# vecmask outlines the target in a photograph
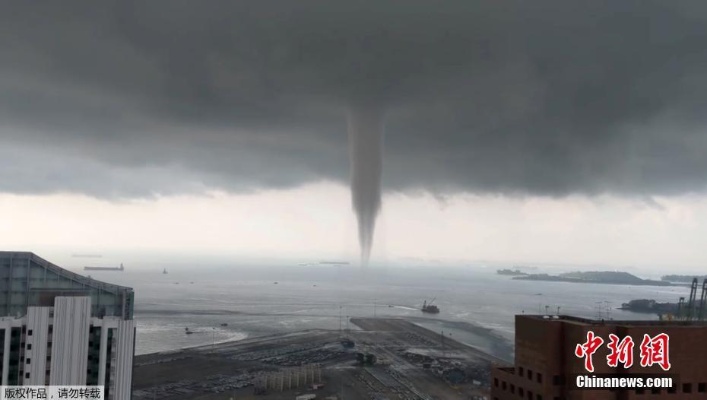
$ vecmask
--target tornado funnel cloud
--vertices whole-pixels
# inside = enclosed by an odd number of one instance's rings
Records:
[[[372,107],[354,107],[349,110],[348,123],[348,132],[350,149],[352,206],[357,218],[359,239],[362,265],[366,266],[369,262],[374,236],[376,219],[381,207],[381,190],[383,147],[383,116],[379,109]]]

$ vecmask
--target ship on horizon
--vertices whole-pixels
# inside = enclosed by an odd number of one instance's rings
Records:
[[[86,271],[120,271],[120,272],[124,271],[124,267],[122,263],[121,263],[119,267],[97,267],[85,266],[84,269]]]
[[[324,261],[319,261],[319,264],[326,265],[350,265],[350,262],[346,261],[340,261],[322,260]]]

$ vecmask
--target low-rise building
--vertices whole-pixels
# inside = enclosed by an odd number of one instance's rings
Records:
[[[623,399],[707,399],[707,324],[702,322],[660,321],[617,321],[591,320],[567,316],[517,315],[515,319],[515,362],[513,366],[497,366],[492,370],[491,400],[526,400]],[[620,390],[576,390],[573,380],[578,375],[611,376],[634,374],[663,374],[676,378],[676,386],[671,389],[652,388]],[[670,340],[666,353],[670,366],[667,371],[658,363],[648,366],[641,366],[641,345],[646,337],[654,338],[665,333]],[[622,363],[610,367],[607,357],[612,353],[609,346],[611,333],[621,340],[631,337],[633,365],[626,369]],[[593,362],[593,373],[586,370],[585,358],[577,355],[577,346],[586,343],[589,331],[604,341],[592,356]]]

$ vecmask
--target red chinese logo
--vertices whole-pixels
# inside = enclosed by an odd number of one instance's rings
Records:
[[[633,354],[634,344],[633,339],[629,336],[624,337],[624,339],[620,341],[618,336],[613,334],[609,334],[610,341],[607,346],[610,350],[610,353],[607,357],[607,364],[611,367],[617,367],[619,362],[623,364],[625,368],[630,368],[633,364]]]
[[[575,351],[575,355],[580,358],[585,358],[584,362],[585,368],[588,372],[593,372],[594,370],[593,362],[592,357],[595,352],[599,349],[605,340],[600,337],[595,336],[593,331],[587,331],[587,341],[582,344],[577,344]]]
[[[659,365],[664,371],[668,371],[670,369],[671,365],[669,361],[669,338],[667,334],[661,333],[652,338],[648,334],[644,334],[643,340],[640,346],[640,365],[643,367],[649,367],[655,364]]]
[[[668,371],[671,367],[669,359],[669,335],[662,333],[652,337],[645,333],[640,346],[640,363],[641,367],[649,367],[655,365],[659,365],[664,371]],[[609,353],[606,358],[608,367],[618,367],[619,363],[623,364],[624,368],[630,368],[634,362],[634,342],[632,336],[627,336],[620,340],[618,336],[614,334],[609,334],[609,341],[607,345]],[[577,344],[575,350],[575,355],[579,358],[584,358],[584,365],[587,372],[594,372],[594,366],[592,358],[594,354],[604,343],[604,339],[595,335],[593,331],[587,331],[587,342]]]

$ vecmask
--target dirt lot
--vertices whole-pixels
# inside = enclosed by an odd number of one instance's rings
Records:
[[[185,399],[291,399],[300,394],[315,393],[318,399],[343,397],[348,400],[391,399],[429,400],[436,399],[467,400],[473,395],[486,394],[488,367],[493,358],[449,339],[442,341],[439,335],[403,320],[370,318],[351,320],[362,329],[348,332],[315,330],[278,336],[264,337],[172,352],[140,356],[136,357],[133,384],[133,398],[137,400],[158,399],[170,400]],[[358,353],[375,355],[377,362],[373,365],[362,365],[358,360]],[[354,348],[347,348],[341,343],[344,338],[355,342]],[[323,388],[312,389],[312,383],[324,384]]]

